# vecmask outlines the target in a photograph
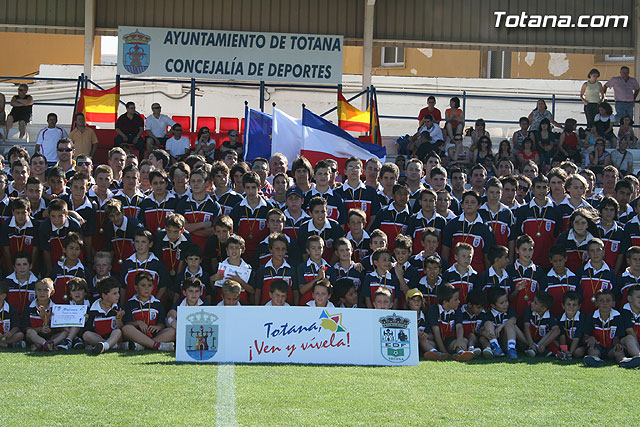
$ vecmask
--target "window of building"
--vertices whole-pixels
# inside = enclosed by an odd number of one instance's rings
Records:
[[[634,56],[632,55],[624,55],[626,54],[620,55],[615,56],[613,55],[605,54],[605,62],[633,62],[634,60]]]
[[[488,51],[488,78],[511,78],[511,53],[504,51]]]
[[[381,57],[381,66],[404,66],[404,48],[400,47],[387,46],[382,48]]]

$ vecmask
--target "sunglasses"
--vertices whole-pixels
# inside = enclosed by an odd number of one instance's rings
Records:
[[[60,152],[72,152],[73,150],[73,148],[57,148],[57,151]]]
[[[77,164],[75,165],[80,166],[90,166],[92,163],[88,161],[79,161],[75,163]]]
[[[230,137],[236,137],[239,135],[237,134],[229,134]]]

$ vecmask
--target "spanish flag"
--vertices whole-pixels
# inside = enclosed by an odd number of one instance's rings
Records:
[[[96,123],[111,123],[116,124],[118,108],[120,98],[119,89],[119,84],[110,89],[105,90],[87,89],[82,89],[80,98],[77,107],[75,111],[84,113],[87,122]]]
[[[366,111],[362,111],[349,104],[340,91],[338,91],[338,100],[337,104],[338,116],[338,124],[340,128],[348,131],[365,132],[369,132],[371,116],[370,109]]]

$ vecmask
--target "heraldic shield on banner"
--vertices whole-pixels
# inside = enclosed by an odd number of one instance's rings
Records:
[[[139,74],[144,72],[149,67],[150,61],[150,45],[151,37],[136,30],[135,32],[128,34],[123,37],[124,42],[123,49],[123,57],[122,59],[124,68],[133,74]]]
[[[185,349],[188,356],[197,361],[202,361],[210,359],[217,353],[219,344],[219,326],[214,324],[219,319],[215,314],[206,312],[202,309],[200,312],[194,313],[186,317],[187,323],[185,326]]]
[[[411,353],[410,336],[410,332],[408,327],[410,319],[399,316],[395,314],[378,319],[381,324],[380,331],[380,345],[383,358],[388,361],[394,363],[400,363],[408,359]]]

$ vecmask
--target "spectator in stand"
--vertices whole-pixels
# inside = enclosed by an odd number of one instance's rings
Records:
[[[68,136],[67,132],[62,128],[57,126],[57,116],[54,112],[47,115],[47,120],[48,126],[42,129],[39,133],[36,141],[35,152],[42,152],[47,159],[49,167],[53,165],[58,161],[57,148],[57,144],[60,139],[67,138]]]
[[[145,144],[141,137],[144,130],[144,123],[142,117],[136,111],[135,103],[131,102],[126,102],[126,113],[121,115],[117,120],[115,127],[117,135],[114,141],[114,145],[118,147],[123,144],[130,144],[136,148],[141,156],[144,152]]]
[[[540,157],[538,151],[535,149],[533,140],[530,138],[525,138],[523,141],[523,148],[518,154],[518,160],[519,164],[524,165],[527,161],[531,160],[538,164],[540,163]]]
[[[598,80],[600,73],[596,68],[590,70],[588,74],[588,79],[581,87],[580,97],[584,105],[584,111],[587,123],[587,129],[590,129],[593,125],[594,119],[598,111],[598,105],[604,101],[603,86]]]
[[[19,138],[23,139],[26,133],[26,125],[31,120],[32,108],[34,101],[32,96],[27,94],[28,90],[28,86],[23,83],[18,86],[18,94],[13,96],[10,102],[12,109],[6,120],[6,137],[8,138],[9,133],[14,123],[17,122],[19,129]],[[4,104],[2,110],[4,113]]]
[[[531,138],[533,135],[533,131],[530,127],[530,119],[526,117],[521,117],[519,120],[520,129],[514,132],[512,139],[512,148],[516,155],[523,148],[522,144],[525,138]]]
[[[460,100],[457,96],[450,99],[450,108],[445,110],[445,119],[446,123],[445,127],[446,137],[445,142],[449,142],[453,139],[455,134],[462,134],[464,129],[465,118],[464,117],[464,112],[460,108]]]
[[[509,140],[504,139],[500,142],[498,151],[496,155],[495,154],[496,162],[499,163],[501,159],[506,159],[510,161],[514,168],[517,163],[517,157],[513,152],[511,144]]]
[[[562,133],[559,138],[558,147],[558,154],[559,154],[574,161],[578,165],[582,164],[582,156],[579,149],[579,140],[578,136],[575,132],[577,121],[574,119],[570,118],[565,121],[565,125]]]
[[[616,112],[616,119],[618,122],[625,116],[633,117],[633,112],[634,102],[640,90],[640,86],[635,78],[629,77],[630,69],[626,66],[622,66],[620,69],[620,76],[612,77],[604,86],[603,93],[603,97],[606,101],[606,93],[609,88],[613,88]]]
[[[610,155],[611,162],[620,172],[620,176],[625,176],[629,174],[633,174],[634,162],[633,154],[627,150],[628,143],[626,139],[619,139],[618,149],[612,151]]]
[[[239,136],[238,130],[232,129],[228,133],[228,139],[223,140],[221,147],[221,151],[225,151],[232,150],[237,152],[240,159],[243,155],[243,147],[242,142],[238,140]]]
[[[635,135],[633,128],[633,122],[632,118],[628,116],[624,116],[621,121],[619,130],[618,135],[618,141],[625,139],[627,142],[627,148],[636,148],[637,141],[638,139]]]
[[[86,126],[86,121],[83,113],[76,113],[75,118],[75,124],[74,128],[70,133],[69,138],[73,141],[77,155],[84,154],[91,157],[94,154],[97,147],[98,141],[95,131],[90,127]]]
[[[589,167],[597,176],[601,174],[604,167],[611,164],[611,158],[609,153],[605,149],[605,144],[603,139],[597,138],[594,151],[589,154],[587,167]]]
[[[0,140],[4,139],[6,135],[5,136],[6,128],[6,114],[5,110],[6,106],[6,99],[4,95],[0,93]]]
[[[489,131],[486,131],[486,124],[484,119],[478,119],[475,123],[475,127],[470,130],[470,135],[472,140],[472,144],[470,148],[472,151],[476,149],[479,139],[484,136],[490,137]]]
[[[190,149],[191,143],[187,137],[183,136],[182,131],[182,127],[178,122],[172,126],[173,137],[166,141],[166,151],[170,154],[172,163],[183,160],[190,154]]]
[[[556,151],[555,143],[557,136],[557,134],[551,131],[550,121],[547,119],[543,119],[540,124],[540,129],[533,132],[534,140],[537,146],[537,149],[540,155],[540,160],[545,167],[545,171],[549,169],[554,155]]]
[[[540,124],[543,119],[547,118],[551,124],[557,127],[562,127],[554,119],[552,114],[547,108],[546,102],[542,99],[537,100],[537,107],[529,114],[528,119],[530,121],[530,125],[529,130],[532,131],[540,130]]]
[[[598,113],[595,117],[593,126],[591,129],[591,134],[596,138],[602,138],[609,142],[611,148],[616,148],[616,138],[613,131],[614,121],[613,111],[609,103],[603,101],[598,107]]]
[[[146,153],[150,153],[157,148],[162,148],[165,144],[167,139],[171,137],[172,133],[171,130],[167,131],[167,128],[171,127],[176,123],[166,115],[161,114],[161,107],[159,103],[153,103],[151,107],[152,109],[152,115],[148,116],[145,121],[146,139]]]
[[[216,143],[215,139],[212,139],[209,127],[203,127],[198,130],[196,144],[195,142],[194,154],[204,155],[207,159],[212,160],[215,153]]]
[[[485,136],[480,138],[478,142],[478,149],[472,152],[472,160],[471,164],[479,164],[485,167],[489,174],[493,175],[494,169],[494,163],[495,159],[492,151],[491,140]]]
[[[418,118],[419,122],[419,129],[424,125],[424,120],[428,114],[432,116],[432,120],[435,124],[439,126],[441,119],[442,121],[441,111],[435,107],[436,101],[434,96],[429,96],[427,99],[427,107],[425,107],[420,110]]]
[[[436,123],[435,125],[434,117],[428,114],[424,118],[422,121],[422,126],[418,129],[418,133],[426,131],[429,132],[432,141],[444,140],[442,130]]]

